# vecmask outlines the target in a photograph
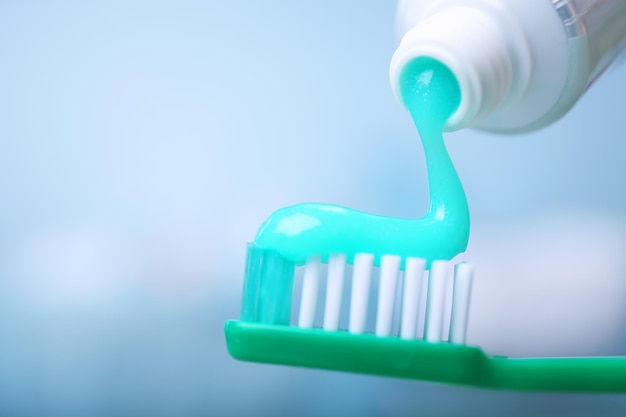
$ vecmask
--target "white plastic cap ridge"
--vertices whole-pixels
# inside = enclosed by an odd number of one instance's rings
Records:
[[[390,66],[390,81],[394,94],[402,102],[399,90],[399,77],[406,64],[419,57],[429,57],[440,61],[455,74],[461,90],[461,102],[459,107],[446,123],[445,130],[450,131],[474,126],[489,116],[495,109],[520,95],[526,87],[529,76],[530,53],[521,31],[516,30],[513,20],[506,16],[506,11],[487,8],[472,7],[472,1],[466,1],[468,6],[453,2],[453,7],[445,7],[431,10],[420,22],[406,33],[392,58]]]

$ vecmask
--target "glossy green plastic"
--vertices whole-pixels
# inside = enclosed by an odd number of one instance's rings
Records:
[[[456,79],[449,69],[439,62],[428,58],[422,58],[409,63],[401,75],[401,86],[404,103],[409,110],[422,138],[428,174],[430,205],[427,213],[422,219],[400,219],[370,214],[339,206],[313,203],[301,204],[283,208],[272,214],[260,228],[254,242],[260,247],[276,251],[283,257],[297,264],[303,264],[309,256],[316,255],[327,261],[329,254],[345,253],[350,264],[355,253],[373,253],[377,264],[381,255],[392,254],[404,257],[417,257],[432,260],[448,260],[465,250],[468,242],[470,224],[468,206],[464,190],[443,142],[442,131],[445,122],[460,104],[460,89]]]
[[[526,391],[592,392],[619,393],[626,392],[626,358],[617,357],[561,358],[523,358],[487,357],[479,347],[443,343],[431,343],[420,340],[404,340],[392,337],[377,337],[371,334],[356,335],[341,331],[330,332],[319,329],[307,330],[285,326],[228,321],[225,328],[228,348],[231,355],[239,360],[361,373],[491,389]]]

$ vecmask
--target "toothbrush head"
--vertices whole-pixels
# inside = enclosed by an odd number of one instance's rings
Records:
[[[324,264],[319,257],[310,257],[304,266],[299,268],[273,251],[264,249],[249,243],[240,321],[229,321],[226,325],[228,349],[233,357],[242,360],[280,364],[463,384],[476,379],[476,363],[487,359],[481,350],[464,344],[466,332],[473,267],[467,263],[456,264],[453,294],[454,302],[451,309],[445,310],[448,285],[448,261],[433,261],[428,272],[425,259],[386,255],[380,256],[380,268],[375,268],[373,254],[355,254],[352,266],[346,264],[346,254],[331,255]],[[348,297],[343,288],[350,285],[349,308],[344,308]],[[376,304],[375,318],[371,313],[370,304]],[[293,308],[292,300],[299,301],[297,308]],[[352,275],[345,273],[348,268],[352,269]],[[372,291],[373,281],[379,285]],[[423,287],[429,294],[422,296]],[[370,300],[377,293],[377,300]],[[323,310],[316,307],[323,304]]]

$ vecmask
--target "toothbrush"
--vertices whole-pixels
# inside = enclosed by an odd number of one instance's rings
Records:
[[[250,244],[248,250],[244,299],[240,321],[227,321],[225,328],[228,351],[237,360],[296,366],[419,380],[489,389],[529,391],[593,392],[626,393],[626,357],[544,358],[509,358],[502,356],[488,356],[478,347],[465,344],[473,268],[470,263],[455,264],[451,309],[444,311],[449,262],[434,261],[428,274],[424,271],[425,259],[413,258],[404,259],[404,271],[399,271],[400,260],[393,255],[383,256],[380,269],[376,323],[372,333],[365,333],[369,294],[368,285],[372,276],[372,254],[355,255],[348,325],[344,330],[339,327],[340,309],[349,310],[340,303],[345,282],[343,255],[331,256],[327,265],[328,272],[325,277],[320,274],[320,259],[311,257],[304,266],[302,291],[297,318],[291,325],[291,290],[295,267],[275,252]],[[424,318],[419,315],[419,291],[423,279],[428,283]],[[392,331],[390,313],[394,305],[401,304],[399,330]],[[325,299],[321,326],[314,327],[318,298]],[[394,285],[399,280],[403,281],[401,297],[395,297]],[[317,294],[321,278],[326,280],[326,294]],[[415,334],[419,320],[424,320],[424,334]],[[451,315],[449,327],[443,320],[447,313]]]
[[[589,392],[626,392],[626,358],[537,358],[517,359],[487,356],[480,348],[465,344],[473,268],[470,263],[455,264],[451,308],[445,309],[451,260],[466,249],[469,237],[469,213],[464,191],[445,148],[441,134],[445,122],[460,104],[460,89],[452,73],[439,62],[428,58],[420,58],[408,64],[400,78],[402,96],[422,137],[429,176],[430,206],[426,216],[417,220],[386,218],[332,205],[304,204],[279,209],[260,227],[254,242],[248,245],[240,321],[227,321],[225,328],[227,346],[231,356],[241,360],[380,375],[494,389]],[[297,316],[292,314],[293,289],[298,266],[303,269]],[[375,327],[368,323],[369,298],[377,291]],[[320,295],[325,299],[322,321],[316,323]],[[351,287],[349,308],[343,304],[345,282]],[[425,306],[420,304],[422,286],[427,288]],[[346,265],[352,265],[352,277],[345,278]],[[372,288],[372,279],[376,280],[375,267],[379,270],[377,288]],[[320,283],[324,284],[327,292],[319,295]]]

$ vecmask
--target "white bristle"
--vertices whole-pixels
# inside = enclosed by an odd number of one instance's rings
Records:
[[[315,315],[319,282],[320,262],[320,257],[312,257],[307,260],[305,267],[303,280],[302,295],[300,306],[300,310],[298,326],[302,328],[309,328],[313,327]]]
[[[437,342],[442,341],[443,322],[444,314],[445,295],[447,272],[447,262],[443,261],[434,261],[431,266],[428,284],[428,296],[426,310],[425,335],[425,339],[430,342]]]
[[[415,338],[417,326],[419,303],[423,277],[426,261],[420,258],[408,258],[406,261],[404,276],[404,285],[402,303],[402,309],[400,337],[404,339],[411,339]]]
[[[401,258],[394,255],[384,255],[381,259],[381,265],[379,289],[378,305],[375,334],[378,336],[389,336],[391,333],[391,329],[395,294]]]
[[[428,298],[428,276],[429,272],[425,270],[422,277],[422,284],[420,288],[420,296],[418,304],[418,313],[416,333],[416,338],[420,339],[424,339],[424,331],[425,323],[426,309]]]
[[[449,343],[464,344],[466,339],[467,325],[470,301],[470,298],[474,269],[473,265],[465,263],[455,265],[454,285],[449,337]]]
[[[349,322],[349,332],[354,333],[363,333],[365,329],[367,307],[373,260],[373,254],[355,254],[354,261],[351,300]]]
[[[345,254],[330,255],[328,266],[328,276],[323,329],[330,331],[335,331],[338,329],[344,281],[346,258]]]

